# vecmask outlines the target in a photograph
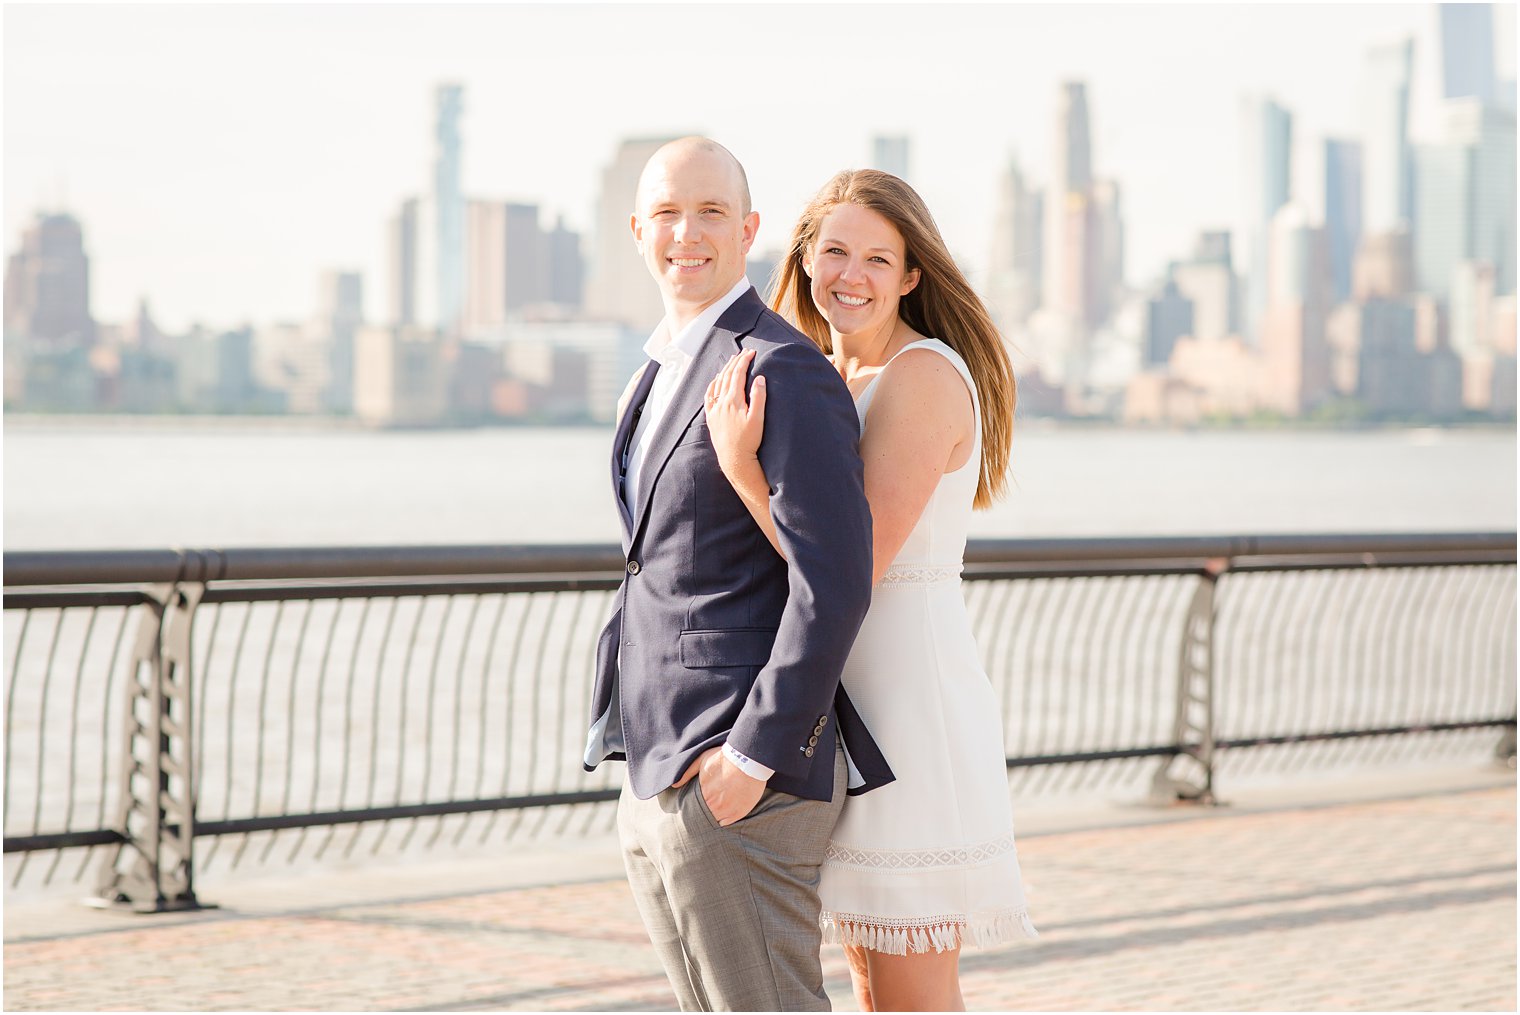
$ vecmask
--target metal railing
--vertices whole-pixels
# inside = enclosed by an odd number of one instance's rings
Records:
[[[451,843],[608,829],[622,773],[613,765],[589,775],[580,768],[595,637],[610,610],[625,560],[614,546],[489,546],[10,553],[5,556],[6,690],[4,845],[11,884],[26,876],[82,878],[97,859],[97,890],[105,900],[149,910],[195,906],[195,872],[250,854],[322,857],[331,849],[433,848],[446,835]],[[1000,696],[1012,792],[1016,795],[1138,788],[1169,799],[1213,800],[1217,781],[1262,771],[1430,756],[1515,758],[1515,537],[1514,533],[974,541],[968,549],[964,590],[987,671]]]

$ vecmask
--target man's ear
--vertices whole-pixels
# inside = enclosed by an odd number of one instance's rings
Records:
[[[743,218],[742,253],[748,254],[756,238],[760,221],[758,212],[752,211]]]
[[[631,232],[636,246],[642,254],[642,231],[640,221],[636,214],[631,214],[629,221]]]

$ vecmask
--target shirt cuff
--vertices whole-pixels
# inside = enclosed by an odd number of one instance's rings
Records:
[[[763,782],[769,780],[774,774],[774,770],[740,753],[729,744],[725,743],[722,748],[723,754],[737,767],[747,775]]]

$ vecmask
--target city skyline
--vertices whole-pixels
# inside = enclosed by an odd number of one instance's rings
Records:
[[[869,162],[872,136],[899,134],[912,139],[911,175],[977,282],[984,280],[997,183],[1012,151],[1036,187],[1050,183],[1051,108],[1063,80],[1086,81],[1094,173],[1124,187],[1127,281],[1144,285],[1191,248],[1198,231],[1230,227],[1237,202],[1236,104],[1245,90],[1266,93],[1293,112],[1295,137],[1357,136],[1359,77],[1367,48],[1414,37],[1411,136],[1427,132],[1442,72],[1434,6],[1326,8],[1105,8],[1103,36],[1083,37],[1076,26],[1093,19],[1042,7],[810,7],[820,34],[853,22],[850,49],[818,56],[818,67],[764,75],[797,40],[795,20],[752,7],[656,8],[625,6],[561,11],[539,8],[90,8],[87,20],[32,7],[6,10],[5,223],[9,248],[37,210],[67,209],[85,223],[96,320],[128,320],[143,297],[166,328],[307,318],[317,300],[315,279],[326,269],[363,274],[366,318],[386,318],[385,219],[429,178],[432,89],[447,80],[464,84],[462,190],[472,197],[539,203],[549,227],[560,214],[573,229],[593,234],[600,180],[623,138],[704,130],[728,144],[747,165],[763,223],[757,251],[780,246],[800,206],[833,170]],[[744,31],[753,69],[739,101],[670,100],[654,19],[679,15],[705,40]],[[1513,79],[1513,6],[1495,8],[1496,71]],[[552,45],[502,46],[524,35],[584,43],[578,64]],[[1025,96],[1002,112],[988,102],[955,103],[956,95],[1000,90]],[[1295,145],[1294,190],[1313,202],[1305,145]],[[1271,58],[1272,39],[1300,41],[1292,73]],[[70,68],[61,67],[43,37],[70,40]],[[1112,58],[1139,37],[1150,47],[1128,65]],[[1222,62],[1219,53],[1246,37],[1263,43]],[[902,63],[916,56],[923,73],[905,82]],[[816,118],[790,115],[798,100],[817,106]],[[1180,68],[1170,55],[1190,45],[1198,55]],[[584,20],[592,9],[603,22],[588,34]],[[68,181],[64,199],[51,194],[60,175]],[[920,49],[904,53],[903,26]],[[1340,53],[1340,62],[1314,58],[1321,50]],[[990,53],[1020,65],[998,67]]]

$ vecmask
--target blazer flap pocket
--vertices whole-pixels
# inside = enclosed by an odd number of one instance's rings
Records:
[[[737,628],[731,629],[696,630],[682,631],[679,640],[680,661],[686,668],[709,668],[731,666],[764,666],[769,660],[777,632],[775,628]]]

